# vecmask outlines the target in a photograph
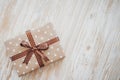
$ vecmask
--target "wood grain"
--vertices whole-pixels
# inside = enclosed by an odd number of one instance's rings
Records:
[[[0,55],[0,80],[120,80],[120,0],[0,0]],[[53,23],[58,34],[61,40],[61,44],[64,50],[66,57],[63,61],[58,62],[41,69],[42,70],[37,70],[22,77],[18,77],[17,73],[16,73],[11,64],[11,62],[5,52],[6,50],[4,43],[7,40],[23,33],[28,29],[37,28],[44,25],[49,22]]]

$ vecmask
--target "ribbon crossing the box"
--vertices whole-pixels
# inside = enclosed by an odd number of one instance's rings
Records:
[[[30,46],[29,43],[23,40],[20,44],[22,47],[28,48],[28,49],[22,52],[12,56],[13,57],[10,57],[12,61],[14,61],[22,57],[26,56],[23,62],[24,63],[27,65],[29,62],[29,61],[33,54],[35,55],[37,60],[40,67],[43,67],[44,66],[44,62],[45,62],[49,61],[48,57],[42,52],[48,49],[49,49],[49,45],[50,45],[60,40],[58,39],[60,38],[56,37],[40,44],[36,45],[32,35],[29,29],[27,32],[26,30],[26,34],[30,43]]]

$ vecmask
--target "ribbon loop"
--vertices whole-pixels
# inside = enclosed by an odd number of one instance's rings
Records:
[[[31,48],[28,42],[27,42],[23,40],[20,44],[22,47]]]
[[[40,50],[46,50],[50,47],[49,46],[47,43],[43,43],[38,46],[36,47]]]

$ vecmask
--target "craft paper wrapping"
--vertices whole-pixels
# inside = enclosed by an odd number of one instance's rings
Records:
[[[38,29],[32,30],[31,31],[32,34],[34,39],[35,43],[38,44],[42,43],[56,37],[57,36],[55,30],[54,32],[53,25],[50,23]],[[7,55],[10,57],[21,52],[25,51],[27,49],[25,48],[20,46],[21,41],[24,40],[28,42],[29,42],[29,41],[26,34],[24,34],[19,36],[18,36],[12,39],[8,40],[5,42],[6,50]],[[28,64],[29,65],[23,64],[24,58],[25,60],[25,56],[14,61],[12,61],[12,62],[14,66],[15,69],[16,67],[16,70],[19,76],[20,76],[35,70],[36,69],[40,68],[39,67],[38,63],[34,54],[33,54]],[[50,63],[54,62],[63,58],[64,58],[64,53],[60,45],[60,41],[56,42],[53,44],[49,46],[49,49],[44,51],[44,54],[51,60],[46,63],[44,64],[46,65]]]

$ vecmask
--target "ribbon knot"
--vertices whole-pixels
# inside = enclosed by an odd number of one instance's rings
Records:
[[[34,51],[38,49],[39,48],[33,47],[32,46],[32,51]]]
[[[50,45],[60,40],[58,39],[60,38],[56,37],[50,40],[40,44],[36,45],[32,36],[31,32],[30,31],[26,31],[26,34],[30,43],[30,44],[27,42],[23,40],[20,44],[22,47],[27,48],[27,50],[15,55],[11,57],[12,62],[13,61],[20,58],[24,56],[26,56],[23,62],[23,63],[28,64],[30,59],[34,53],[34,55],[35,55],[37,60],[40,67],[44,66],[44,63],[42,62],[46,62],[49,61],[48,57],[42,52],[48,49],[49,49],[49,45]]]

